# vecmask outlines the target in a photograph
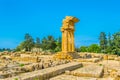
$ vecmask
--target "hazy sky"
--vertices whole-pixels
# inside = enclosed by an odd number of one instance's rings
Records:
[[[77,23],[75,28],[75,42],[76,46],[84,45],[88,45],[92,43],[98,43],[98,37],[100,32],[103,31],[107,33],[111,32],[112,33],[119,31],[120,31],[120,0],[0,0],[0,48],[6,47],[7,48],[15,48],[24,38],[24,34],[26,33],[30,33],[34,38],[37,37],[43,38],[43,36],[52,35],[55,37],[57,37],[61,36],[60,28],[62,25],[62,21],[65,16],[74,16],[80,19],[80,22]]]

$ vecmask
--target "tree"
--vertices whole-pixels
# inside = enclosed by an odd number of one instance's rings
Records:
[[[108,37],[107,44],[108,42],[107,47],[107,53],[110,53],[111,55],[112,49],[112,38],[110,33],[109,32]]]
[[[88,47],[84,46],[81,46],[80,48],[80,52],[87,52]]]
[[[47,48],[47,40],[45,36],[42,40],[42,42],[41,46],[43,50],[46,50]]]
[[[116,32],[118,33],[113,34],[112,47],[112,53],[115,54],[120,55],[120,32]]]
[[[101,52],[106,53],[107,45],[107,40],[105,32],[101,32],[99,37],[100,43]]]
[[[48,43],[47,48],[48,50],[51,49],[49,50],[53,50],[57,47],[56,46],[55,40],[53,36],[48,36],[47,39],[47,45]]]
[[[59,37],[55,42],[56,45],[55,52],[61,51],[61,46],[62,40],[61,42],[61,37]]]
[[[9,48],[0,48],[0,52],[7,51],[9,52],[13,50]]]
[[[1,50],[5,51],[7,49],[4,48]]]
[[[27,33],[25,35],[25,49],[26,51],[30,51],[34,46],[34,41],[31,35]]]
[[[75,47],[75,51],[77,52],[81,52],[80,49],[81,48]]]
[[[88,52],[90,52],[99,53],[100,51],[100,46],[97,44],[93,44],[88,47]]]
[[[46,50],[55,51],[55,48],[57,52],[57,49],[60,47],[56,48],[58,44],[59,47],[61,43],[60,40],[60,39],[57,41],[55,40],[53,36],[47,36],[47,39],[45,36],[42,40],[42,44],[41,45],[43,50]]]
[[[26,44],[24,40],[23,42],[22,42],[16,47],[15,51],[20,51],[26,48]]]
[[[24,38],[25,40],[19,44],[16,48],[16,51],[20,51],[24,49],[26,50],[24,51],[31,51],[31,50],[34,46],[34,41],[31,35],[27,33],[26,33]]]
[[[112,42],[111,38],[111,34],[109,32],[108,37],[108,46],[111,46],[111,40]]]
[[[2,49],[0,47],[0,52],[2,52]]]
[[[35,46],[36,48],[40,48],[41,47],[40,38],[37,37],[36,40]]]

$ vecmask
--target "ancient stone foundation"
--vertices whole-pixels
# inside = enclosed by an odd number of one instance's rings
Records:
[[[80,63],[72,62],[70,63],[69,63],[57,66],[48,68],[41,70],[36,71],[27,73],[24,73],[18,76],[10,78],[4,79],[0,79],[3,80],[48,80],[50,78],[63,73],[67,70],[72,70],[82,67],[82,64]]]
[[[53,58],[56,60],[69,60],[76,59],[80,57],[78,53],[76,52],[58,52]]]

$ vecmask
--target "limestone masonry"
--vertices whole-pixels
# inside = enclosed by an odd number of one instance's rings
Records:
[[[55,56],[54,58],[57,59],[67,59],[72,60],[70,59],[78,58],[78,54],[76,53],[74,49],[75,49],[74,46],[74,35],[75,27],[75,23],[79,21],[76,17],[68,16],[67,15],[65,19],[63,19],[63,24],[61,28],[62,36],[62,52],[58,52]]]
[[[63,24],[61,28],[62,34],[62,52],[74,52],[74,37],[75,25],[74,27],[75,23],[79,21],[77,18],[69,16],[65,16],[67,17],[63,20]]]

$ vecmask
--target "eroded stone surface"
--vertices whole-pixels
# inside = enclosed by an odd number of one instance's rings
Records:
[[[102,77],[103,73],[104,67],[100,65],[88,65],[90,66],[86,66],[82,68],[80,68],[70,72],[71,75],[83,77],[94,77],[98,78]]]
[[[47,68],[45,69],[32,72],[22,74],[18,76],[12,78],[4,79],[6,80],[11,79],[11,80],[16,78],[20,79],[21,77],[21,80],[35,80],[33,79],[38,78],[40,80],[45,80],[49,78],[60,74],[65,72],[65,70],[73,70],[78,68],[82,66],[82,64],[80,63],[75,62],[71,62],[71,63],[61,65],[49,68]]]
[[[59,67],[52,70],[53,69],[49,69],[46,68],[51,68],[59,65],[66,64],[70,62],[82,63],[83,65],[84,66],[80,68],[84,68],[91,65],[92,66],[96,65],[100,66],[104,66],[104,73],[102,77],[101,78],[97,78],[95,79],[102,80],[119,80],[120,78],[120,65],[119,56],[113,55],[108,55],[108,57],[106,61],[104,58],[104,54],[88,53],[81,53],[77,55],[80,55],[80,58],[71,60],[68,58],[67,58],[63,60],[54,60],[53,57],[55,55],[40,55],[36,54],[29,52],[22,53],[22,52],[11,53],[7,52],[3,52],[1,53],[0,54],[0,80],[12,80],[11,77],[14,77],[13,79],[14,80],[16,77],[20,78],[18,77],[22,77],[23,80],[32,80],[36,79],[40,76],[44,76],[45,77],[41,77],[42,79],[46,78],[45,79],[50,77],[54,74],[55,75],[56,73],[58,77],[62,72],[63,71],[65,71],[65,74],[70,75],[68,76],[74,76],[73,78],[78,77],[76,74],[75,76],[71,74],[69,73],[72,71],[67,71],[65,70],[69,69],[68,67],[64,69],[61,69],[62,68],[64,67],[59,68]],[[33,63],[30,59],[33,57],[37,59],[33,59]],[[44,71],[40,72],[40,73],[37,71],[42,70]],[[53,70],[59,69],[61,70],[55,71]],[[37,60],[37,62],[35,61],[34,63],[34,60]],[[95,70],[93,70],[92,75],[94,71]],[[46,69],[48,70],[43,70],[44,69]],[[48,74],[46,73],[47,71],[48,73]],[[81,79],[80,76],[79,79]],[[30,57],[29,59],[27,58]],[[25,59],[20,59],[23,58]],[[91,77],[94,78],[96,77]],[[38,79],[41,80],[40,78]],[[37,57],[35,56],[37,55]],[[68,66],[70,66],[69,64]],[[13,76],[17,76],[15,77]],[[21,54],[23,55],[20,55]],[[64,55],[63,56],[64,58]],[[32,73],[34,74],[31,74]],[[24,75],[25,74],[27,75]],[[18,76],[19,75],[21,76]],[[3,78],[5,79],[2,79]]]
[[[65,16],[67,17],[63,20],[63,24],[61,28],[62,34],[62,52],[74,52],[74,30],[75,32],[74,24],[79,21],[77,18],[70,16]]]
[[[63,24],[61,28],[62,36],[62,52],[60,52],[57,54],[56,54],[54,58],[57,59],[70,59],[68,60],[72,59],[77,58],[79,55],[76,54],[74,48],[75,50],[74,45],[75,47],[74,42],[74,32],[75,30],[74,26],[75,28],[75,23],[79,21],[76,17],[68,16],[65,17],[67,18],[63,19]],[[75,56],[77,55],[77,57]]]
[[[78,77],[71,75],[62,75],[49,79],[52,80],[98,80],[96,78],[86,77]]]

